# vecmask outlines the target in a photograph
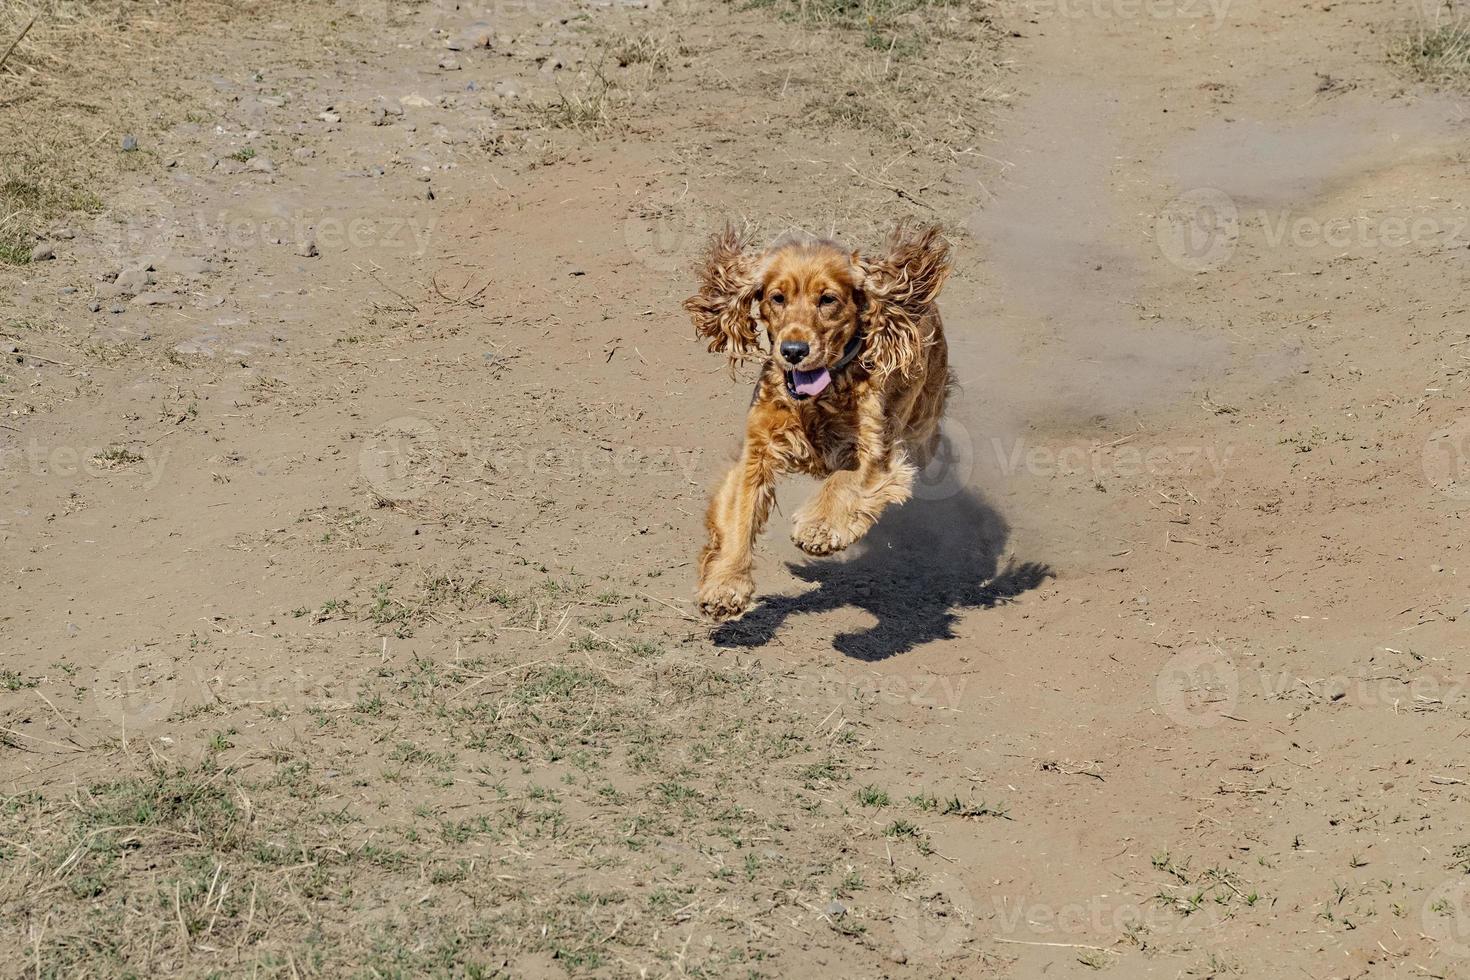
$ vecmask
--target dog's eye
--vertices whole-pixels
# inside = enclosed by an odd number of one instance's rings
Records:
[[[772,293],[770,297],[771,302],[778,306],[784,305],[785,299],[784,295],[778,292],[776,293]]]
[[[825,294],[820,297],[819,302],[819,306],[829,306],[835,304],[837,301],[837,296],[830,294]]]

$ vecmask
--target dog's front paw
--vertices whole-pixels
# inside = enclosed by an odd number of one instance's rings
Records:
[[[701,585],[697,595],[701,613],[710,618],[720,621],[735,619],[744,614],[750,606],[754,590],[753,580],[747,578],[724,578],[712,580]]]
[[[844,550],[859,537],[860,533],[853,533],[852,529],[841,527],[819,520],[797,520],[793,525],[792,538],[795,545],[805,553],[815,556],[821,556]]]

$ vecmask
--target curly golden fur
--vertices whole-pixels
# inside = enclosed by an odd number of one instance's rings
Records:
[[[777,474],[795,472],[825,478],[820,490],[793,516],[793,541],[807,554],[822,555],[842,550],[866,533],[886,506],[908,500],[917,471],[927,463],[936,445],[950,379],[946,346],[936,299],[950,271],[948,245],[937,228],[900,225],[890,237],[886,254],[873,260],[830,241],[787,238],[755,253],[732,228],[715,236],[701,269],[699,292],[684,302],[699,338],[734,362],[757,354],[762,333],[770,346],[749,412],[741,457],[714,494],[705,517],[709,539],[700,556],[698,598],[702,613],[719,620],[739,617],[752,603],[753,545],[769,517]]]

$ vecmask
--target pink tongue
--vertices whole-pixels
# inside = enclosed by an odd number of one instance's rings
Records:
[[[814,396],[822,392],[831,382],[830,372],[824,367],[815,371],[805,371],[797,370],[793,372],[796,392],[808,396]]]

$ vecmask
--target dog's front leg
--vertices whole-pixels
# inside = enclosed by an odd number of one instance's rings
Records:
[[[710,502],[706,516],[709,539],[700,556],[698,599],[701,611],[712,618],[724,620],[739,617],[749,607],[754,589],[751,573],[754,543],[764,527],[774,500],[775,464],[766,447],[747,436],[740,462],[730,470]]]
[[[894,447],[885,401],[879,392],[870,388],[857,401],[856,469],[837,471],[826,479],[815,496],[799,509],[793,519],[792,541],[807,554],[823,555],[842,550],[863,536],[872,526],[886,507],[909,500],[916,471],[901,449]]]

